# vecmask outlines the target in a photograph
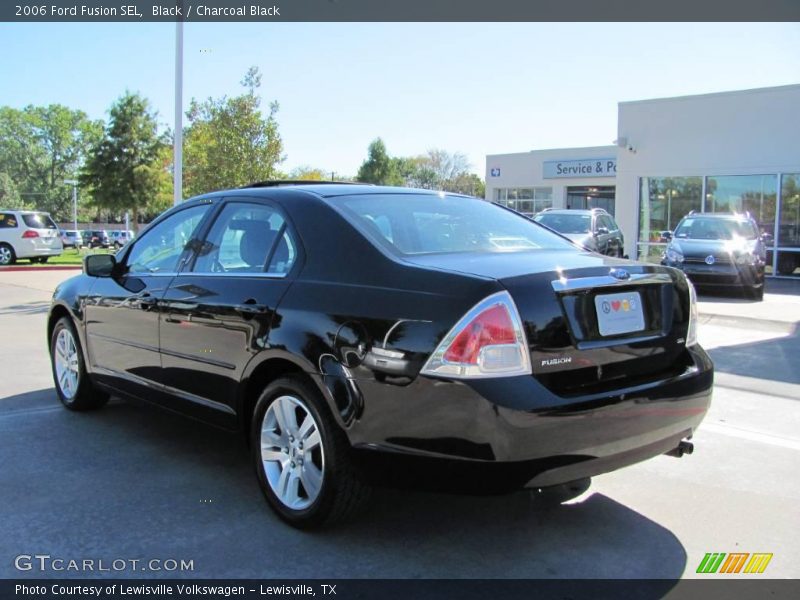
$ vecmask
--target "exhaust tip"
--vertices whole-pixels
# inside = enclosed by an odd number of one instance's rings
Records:
[[[665,453],[666,455],[675,457],[680,458],[685,455],[689,455],[693,453],[694,449],[693,443],[684,440],[679,443],[677,447]]]

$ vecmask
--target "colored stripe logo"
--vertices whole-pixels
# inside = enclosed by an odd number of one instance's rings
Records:
[[[704,557],[697,568],[696,572],[706,574],[736,574],[742,572],[748,574],[758,574],[763,573],[774,555],[770,553],[706,553]]]

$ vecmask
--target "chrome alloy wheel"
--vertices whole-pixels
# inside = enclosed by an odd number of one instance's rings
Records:
[[[312,505],[319,495],[324,477],[325,462],[319,427],[310,411],[300,399],[292,396],[285,395],[277,398],[268,407],[262,423],[261,432],[261,458],[267,481],[276,497],[287,507],[294,510],[303,510]]]
[[[57,381],[60,391],[67,400],[71,400],[77,392],[79,381],[79,373],[78,350],[74,339],[71,333],[68,329],[64,328],[59,331],[56,340],[54,357],[56,376]]]
[[[12,258],[12,252],[10,248],[4,245],[0,246],[0,265],[6,265],[11,264]]]

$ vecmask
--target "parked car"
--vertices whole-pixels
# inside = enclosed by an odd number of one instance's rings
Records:
[[[711,286],[734,286],[740,288],[756,300],[763,300],[766,256],[765,234],[760,233],[757,223],[748,214],[712,213],[698,213],[693,212],[681,219],[673,232],[663,232],[663,238],[670,240],[660,264],[681,269],[696,285]]]
[[[372,485],[387,478],[408,484],[479,493],[587,485],[589,477],[662,454],[682,455],[709,406],[713,379],[713,364],[698,343],[695,290],[679,270],[588,253],[544,227],[508,209],[478,199],[430,191],[349,184],[280,185],[265,183],[191,199],[163,214],[119,253],[86,256],[83,273],[62,283],[55,291],[47,328],[56,393],[68,410],[100,408],[111,394],[140,398],[247,436],[257,480],[269,504],[283,520],[297,527],[313,527],[358,513]]]
[[[130,230],[113,230],[109,232],[109,239],[112,246],[118,249],[123,246],[134,238],[134,232]]]
[[[90,248],[95,248],[99,247],[104,248],[108,248],[111,244],[111,242],[107,231],[103,230],[82,230],[83,245]]]
[[[80,230],[60,230],[60,237],[62,244],[64,248],[72,247],[73,248],[77,248],[83,245],[82,236]]]
[[[34,211],[16,210],[0,210],[0,265],[11,265],[18,259],[28,259],[32,262],[44,263],[52,256],[61,255],[63,247],[56,225],[47,213]]]
[[[548,227],[590,250],[603,254],[620,257],[624,256],[624,236],[612,216],[603,209],[596,208],[592,209],[547,209],[534,216],[534,220]]]

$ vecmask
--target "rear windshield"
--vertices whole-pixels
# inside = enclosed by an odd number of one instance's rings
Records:
[[[22,218],[27,227],[38,229],[57,229],[57,227],[49,215],[42,213],[23,213]]]
[[[570,243],[521,215],[482,200],[448,195],[370,194],[331,199],[330,203],[367,236],[383,246],[405,255],[441,253],[491,252],[517,252],[541,249],[575,249]]]
[[[559,214],[546,213],[535,216],[535,220],[561,233],[568,234],[572,234],[589,233],[591,226],[591,215],[573,214]]]
[[[677,238],[688,239],[721,240],[730,240],[740,238],[751,240],[757,238],[757,230],[751,222],[746,220],[710,218],[686,218],[678,227],[673,235]]]

